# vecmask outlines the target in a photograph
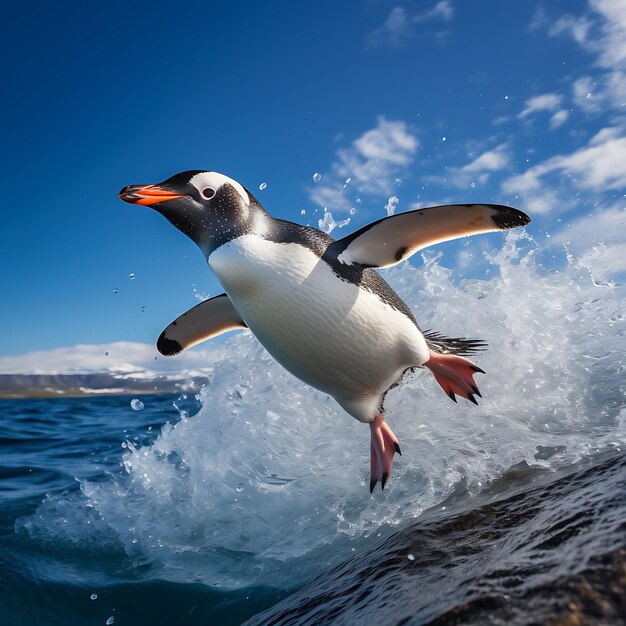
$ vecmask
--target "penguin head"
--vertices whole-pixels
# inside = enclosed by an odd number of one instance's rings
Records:
[[[256,224],[267,214],[255,198],[238,182],[222,174],[212,171],[192,170],[177,174],[160,183],[151,185],[132,185],[124,187],[119,194],[121,199],[129,203],[149,206],[163,215],[178,229],[193,240],[207,255],[223,242],[250,231],[254,230]]]

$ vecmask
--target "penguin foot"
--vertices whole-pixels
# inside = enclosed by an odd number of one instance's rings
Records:
[[[396,452],[401,455],[400,447],[396,437],[384,419],[384,415],[380,413],[370,425],[371,437],[370,449],[371,461],[370,494],[379,480],[381,483],[381,490],[384,489],[386,483],[392,471],[393,457]]]
[[[474,396],[482,397],[473,379],[475,373],[485,373],[482,369],[477,366],[467,359],[456,355],[435,353],[431,349],[430,354],[430,358],[424,365],[429,368],[444,391],[452,400],[456,402],[456,395],[466,398],[475,404],[478,404]]]

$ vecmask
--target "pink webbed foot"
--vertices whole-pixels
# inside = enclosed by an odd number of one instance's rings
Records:
[[[473,379],[474,373],[485,373],[483,370],[467,359],[456,355],[446,354],[441,354],[430,351],[430,359],[424,365],[429,368],[444,391],[452,400],[456,402],[456,394],[469,400],[475,404],[478,404],[474,396],[482,397]]]
[[[401,455],[400,447],[397,439],[384,419],[384,416],[380,413],[370,425],[371,437],[370,454],[371,452],[371,468],[370,493],[372,493],[374,488],[379,480],[381,483],[381,490],[384,489],[386,483],[392,471],[393,457],[396,452]]]

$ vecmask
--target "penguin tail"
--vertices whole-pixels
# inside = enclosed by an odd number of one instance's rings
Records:
[[[430,359],[423,365],[431,370],[436,380],[448,396],[455,402],[458,395],[469,400],[475,404],[478,404],[474,396],[482,397],[478,388],[473,379],[474,374],[479,373],[485,373],[482,369],[464,357],[453,354],[443,354],[435,352],[431,349],[430,352]]]
[[[436,353],[445,354],[451,354],[461,356],[470,356],[485,350],[488,344],[485,341],[476,339],[469,339],[462,337],[447,337],[441,334],[431,330],[425,330],[423,335],[430,350]]]

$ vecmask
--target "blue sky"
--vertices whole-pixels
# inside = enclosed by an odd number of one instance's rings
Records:
[[[625,272],[624,195],[626,188],[626,4],[624,0],[525,2],[438,0],[382,2],[294,2],[70,3],[11,4],[2,24],[5,93],[3,99],[4,175],[2,205],[3,239],[2,254],[4,305],[0,309],[3,332],[0,356],[81,344],[103,344],[117,341],[153,343],[166,324],[205,295],[221,292],[197,248],[153,210],[121,203],[116,194],[123,185],[157,182],[185,169],[212,169],[231,176],[253,191],[272,215],[317,226],[326,206],[336,221],[351,219],[351,223],[332,232],[337,237],[384,215],[389,197],[399,198],[398,211],[445,202],[491,201],[520,207],[535,218],[529,230],[534,237],[564,241],[604,279]],[[456,243],[441,246],[451,264],[457,263],[464,249]],[[490,235],[475,250],[500,243],[499,235]]]

